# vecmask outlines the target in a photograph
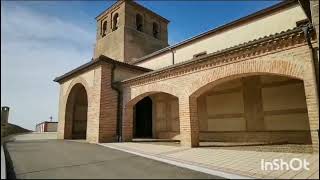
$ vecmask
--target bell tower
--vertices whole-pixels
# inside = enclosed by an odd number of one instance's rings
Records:
[[[116,60],[128,63],[133,63],[136,59],[144,56],[168,46],[168,35],[167,28],[169,21],[166,19],[148,9],[130,0],[119,0],[109,8],[96,17],[97,25],[96,43],[94,51],[94,58],[100,55],[104,55]]]

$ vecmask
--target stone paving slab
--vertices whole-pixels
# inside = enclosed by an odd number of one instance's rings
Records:
[[[274,152],[262,152],[243,150],[234,150],[219,148],[221,149],[203,148],[187,148],[183,147],[142,143],[136,143],[130,142],[128,143],[103,143],[102,145],[109,147],[114,147],[121,150],[122,149],[127,151],[136,152],[150,156],[176,161],[182,163],[190,164],[230,173],[257,178],[268,178],[286,179],[290,178],[295,179],[319,179],[319,153],[296,153]],[[261,169],[261,159],[267,161],[271,161],[277,158],[282,159],[286,162],[288,162],[294,158],[306,159],[310,164],[310,170],[303,170],[297,171],[289,170],[275,171],[267,170],[265,171]]]

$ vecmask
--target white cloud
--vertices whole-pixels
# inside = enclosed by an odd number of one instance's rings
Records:
[[[73,22],[66,21],[59,16],[49,16],[44,13],[38,12],[28,6],[20,5],[16,3],[12,6],[1,3],[1,102],[1,106],[6,105],[11,106],[9,121],[30,129],[34,129],[34,126],[41,121],[46,120],[52,115],[57,121],[58,109],[58,103],[59,85],[52,80],[57,76],[60,75],[90,60],[93,52],[93,45],[95,38],[95,27],[87,27],[86,25]]]

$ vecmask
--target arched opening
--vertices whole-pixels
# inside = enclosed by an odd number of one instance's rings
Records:
[[[153,33],[153,37],[158,38],[159,38],[159,25],[158,24],[154,22],[153,25],[153,31],[152,31]]]
[[[222,80],[218,83],[211,83],[199,89],[202,92],[196,96],[199,127],[199,134],[200,146],[206,142],[217,142],[237,145],[240,144],[250,145],[257,144],[311,144],[311,139],[310,130],[307,107],[303,81],[283,76],[265,74],[257,75],[250,75],[234,78],[229,78],[225,81]]]
[[[112,30],[114,31],[118,29],[119,25],[119,16],[117,12],[113,17],[113,26]]]
[[[107,33],[107,21],[104,21],[102,27],[102,37],[104,37]]]
[[[134,137],[139,138],[152,138],[152,101],[150,97],[145,97],[145,98],[141,100],[136,104],[135,109],[135,118],[134,125],[135,129],[134,133]]]
[[[143,31],[143,19],[141,15],[139,14],[137,14],[136,17],[136,29],[141,32]]]
[[[133,138],[139,139],[143,138],[154,139],[159,139],[171,141],[178,141],[180,137],[179,108],[178,102],[178,98],[172,95],[166,93],[158,92],[156,93],[148,93],[149,96],[145,96],[137,102],[132,106],[133,111],[132,118],[133,127],[132,132]],[[126,121],[127,124],[130,121]]]
[[[81,84],[77,84],[72,87],[72,89],[69,94],[66,106],[65,127],[65,138],[68,139],[86,139],[87,129],[87,120],[88,104],[88,100],[87,93],[85,87]]]

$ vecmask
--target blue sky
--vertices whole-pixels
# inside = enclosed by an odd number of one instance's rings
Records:
[[[100,13],[114,3],[114,1],[1,1],[1,106],[7,105],[11,107],[9,121],[29,129],[34,129],[35,125],[41,121],[48,120],[49,116],[53,116],[53,120],[57,121],[58,111],[58,105],[59,85],[51,80],[60,75],[90,60],[92,56],[95,39],[96,24],[94,18]],[[169,29],[169,44],[174,44],[196,35],[237,19],[277,3],[280,1],[137,1],[137,2],[170,20]]]

